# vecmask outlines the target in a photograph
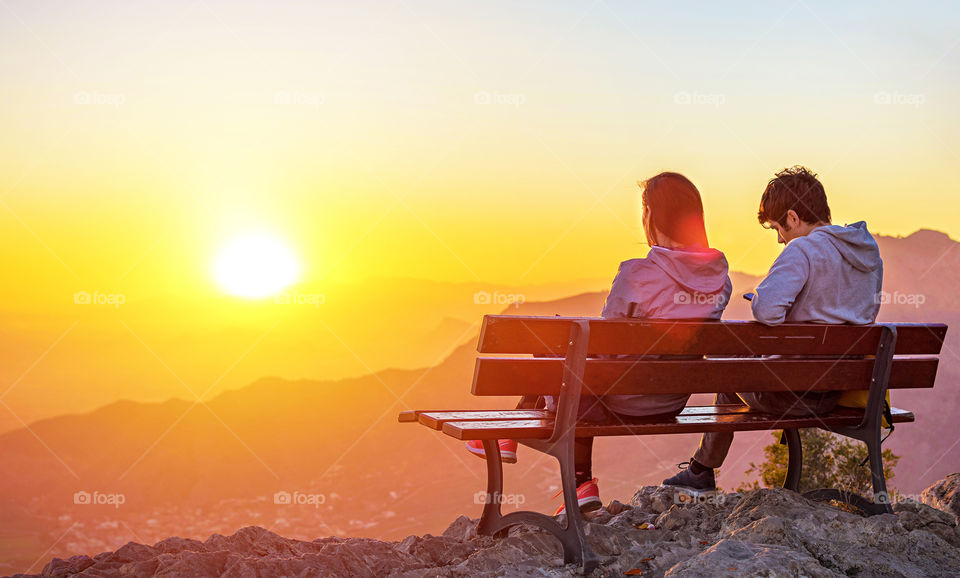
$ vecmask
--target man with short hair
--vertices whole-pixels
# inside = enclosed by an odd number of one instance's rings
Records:
[[[848,226],[832,225],[830,210],[823,186],[812,172],[803,167],[797,166],[779,172],[769,182],[762,196],[758,216],[761,225],[778,233],[778,242],[786,245],[757,289],[751,303],[753,315],[761,323],[772,325],[784,323],[869,324],[874,322],[879,311],[883,272],[883,267],[877,244],[862,221]],[[842,392],[809,392],[802,394],[787,391],[729,394],[717,394],[715,404],[746,404],[754,409],[779,416],[806,416],[826,414],[836,407]],[[714,468],[720,467],[727,455],[734,436],[732,432],[710,432],[703,434],[699,448],[688,463],[682,464],[680,473],[663,481],[663,485],[682,487],[696,494],[716,491]]]

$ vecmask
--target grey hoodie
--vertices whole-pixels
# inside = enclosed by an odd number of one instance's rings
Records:
[[[723,253],[714,249],[699,251],[672,249],[652,246],[646,258],[627,260],[621,264],[602,312],[604,318],[631,317],[650,319],[720,319],[732,293],[732,285],[728,273],[728,264]],[[634,416],[654,415],[680,411],[686,404],[689,394],[666,394],[662,395],[604,395],[604,403],[616,413]],[[584,416],[590,419],[601,419],[595,413]]]
[[[723,253],[714,249],[699,251],[674,249],[652,246],[646,258],[627,260],[621,264],[602,312],[604,318],[633,317],[648,319],[720,319],[732,292],[732,285],[728,275],[728,265]],[[630,305],[635,304],[631,316]]]
[[[831,324],[868,324],[874,322],[879,311],[883,272],[883,265],[877,244],[867,229],[866,223],[861,221],[848,226],[830,225],[816,228],[808,235],[790,241],[773,264],[768,274],[758,287],[751,305],[755,320],[771,325],[787,322],[805,322]]]

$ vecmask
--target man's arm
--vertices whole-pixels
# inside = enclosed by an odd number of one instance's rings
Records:
[[[783,323],[797,296],[802,290],[808,278],[810,267],[807,255],[795,245],[789,244],[784,249],[776,260],[765,278],[757,288],[755,296],[751,302],[751,306],[754,317],[757,321],[769,325],[775,325]]]

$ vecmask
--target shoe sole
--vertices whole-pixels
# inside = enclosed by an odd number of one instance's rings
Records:
[[[594,497],[590,497],[577,500],[580,512],[584,514],[595,511],[603,507],[602,501],[598,498]],[[563,510],[559,510],[553,515],[557,516],[565,513],[565,509]]]
[[[603,507],[602,501],[598,498],[587,498],[585,503],[578,501],[579,506],[581,513],[586,513],[594,511],[599,509]]]
[[[517,463],[517,456],[516,452],[507,452],[501,451],[501,462],[511,464]],[[469,452],[477,457],[485,460],[486,456],[485,451],[482,449],[477,450],[468,445],[466,447]]]
[[[667,484],[662,484],[661,487],[673,489],[697,497],[706,497],[719,494],[719,492],[716,488],[710,489],[698,489],[686,486],[673,485]]]

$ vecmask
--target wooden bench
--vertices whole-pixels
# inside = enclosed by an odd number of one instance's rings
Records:
[[[881,456],[881,427],[887,389],[933,388],[939,355],[948,327],[942,324],[878,324],[869,326],[788,324],[772,327],[752,322],[646,321],[632,319],[502,316],[485,316],[477,351],[497,357],[477,357],[471,393],[481,396],[520,396],[521,402],[515,410],[409,411],[400,413],[400,422],[417,422],[461,440],[483,440],[488,472],[487,496],[477,533],[501,536],[511,525],[530,524],[546,529],[562,542],[565,563],[579,562],[588,573],[600,562],[587,543],[577,502],[573,460],[573,441],[576,436],[642,435],[726,431],[783,430],[790,457],[784,487],[798,492],[803,457],[798,429],[818,427],[863,441],[867,445],[874,491],[872,503],[860,497],[859,504],[874,513],[891,512]],[[743,405],[686,407],[680,415],[667,419],[634,419],[609,423],[577,422],[580,395],[793,391],[870,390],[866,409],[841,408],[819,417],[783,417],[753,411]],[[498,439],[512,439],[558,459],[567,521],[562,526],[556,518],[525,510],[502,515],[500,507],[503,481]],[[546,395],[557,396],[557,413],[538,408],[537,399]],[[914,421],[913,413],[892,407],[893,422]],[[837,490],[820,490],[816,498],[850,498]]]

